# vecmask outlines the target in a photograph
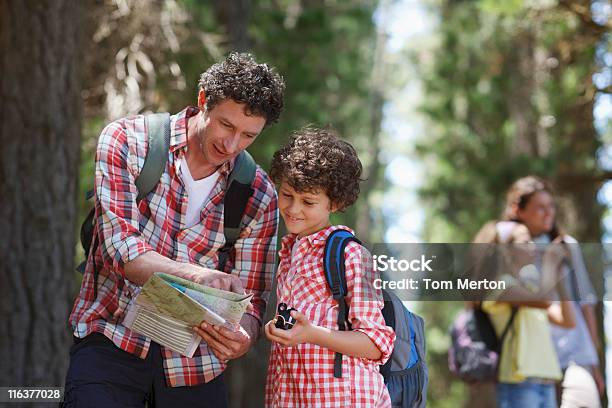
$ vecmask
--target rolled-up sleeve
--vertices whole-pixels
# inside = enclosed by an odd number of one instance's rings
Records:
[[[136,176],[139,172],[139,160],[139,156],[144,157],[146,150],[142,143],[138,143],[135,137],[128,135],[128,131],[118,122],[113,122],[105,127],[101,134],[98,144],[96,154],[95,188],[97,227],[97,236],[101,247],[104,265],[113,269],[125,278],[124,265],[144,253],[153,249],[143,238],[139,230],[139,213],[136,201],[138,193],[135,183]]]
[[[371,256],[367,250],[358,244],[352,242],[347,245],[345,253],[345,266],[348,291],[347,302],[349,306],[349,320],[352,325],[352,330],[364,333],[377,347],[381,353],[380,359],[374,362],[384,364],[389,358],[393,350],[395,339],[395,334],[392,328],[386,325],[382,313],[384,303],[381,289],[376,289],[374,285],[376,271],[372,267]]]
[[[270,292],[271,282],[276,266],[276,251],[278,220],[278,209],[276,192],[273,185],[263,173],[259,171],[259,176],[256,180],[256,186],[262,194],[256,194],[253,203],[257,208],[256,215],[250,225],[251,230],[249,235],[237,241],[235,247],[236,252],[235,261],[235,267],[232,273],[237,275],[241,280],[247,293],[254,294],[251,302],[246,312],[257,318],[261,324]]]

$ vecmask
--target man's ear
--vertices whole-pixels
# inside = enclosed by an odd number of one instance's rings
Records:
[[[206,97],[204,89],[200,89],[198,93],[198,108],[201,108],[199,109],[204,110],[206,106]]]

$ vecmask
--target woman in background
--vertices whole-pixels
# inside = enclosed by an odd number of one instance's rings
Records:
[[[564,373],[561,389],[560,404],[562,408],[582,407],[591,408],[600,408],[599,394],[603,393],[604,383],[599,366],[597,351],[600,345],[594,307],[597,302],[596,295],[587,273],[581,251],[576,240],[560,231],[556,222],[556,208],[552,191],[545,181],[533,176],[529,176],[516,180],[508,191],[505,210],[503,216],[504,220],[520,222],[525,225],[533,241],[541,247],[554,242],[565,242],[569,254],[568,261],[564,262],[566,287],[573,304],[576,323],[575,328],[564,328],[552,325],[552,334],[560,365]]]

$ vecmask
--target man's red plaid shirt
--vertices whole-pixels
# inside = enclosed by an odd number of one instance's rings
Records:
[[[74,303],[70,319],[76,337],[82,338],[93,332],[103,333],[120,348],[141,358],[146,358],[151,340],[128,329],[121,324],[125,309],[140,288],[126,278],[123,265],[148,251],[154,251],[176,261],[194,264],[214,269],[218,260],[218,251],[225,243],[223,231],[223,200],[227,177],[233,166],[233,161],[220,167],[220,175],[201,211],[201,222],[190,228],[185,228],[185,216],[188,198],[182,181],[180,163],[187,149],[187,119],[198,112],[197,108],[190,107],[171,117],[171,136],[168,163],[157,187],[136,205],[137,190],[134,183],[143,166],[147,150],[147,131],[143,116],[121,119],[111,123],[102,131],[96,151],[95,194],[97,223],[94,234],[94,254],[89,256],[80,291]],[[248,237],[239,239],[235,246],[235,262],[228,262],[226,270],[240,278],[247,292],[255,295],[247,311],[261,322],[269,294],[270,282],[275,266],[276,235],[278,222],[277,199],[273,184],[259,166],[253,184],[254,194],[248,201],[242,225],[253,229]],[[193,358],[187,358],[162,347],[167,384],[171,386],[187,386],[207,382],[222,373],[225,368],[203,341]],[[96,298],[94,295],[94,262],[99,273]]]

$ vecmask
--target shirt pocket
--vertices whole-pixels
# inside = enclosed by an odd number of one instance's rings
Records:
[[[322,271],[316,271],[309,273],[308,270],[302,270],[291,278],[289,278],[293,281],[288,283],[292,288],[292,294],[294,299],[309,304],[321,304],[331,302],[333,298],[332,294],[326,279]]]

